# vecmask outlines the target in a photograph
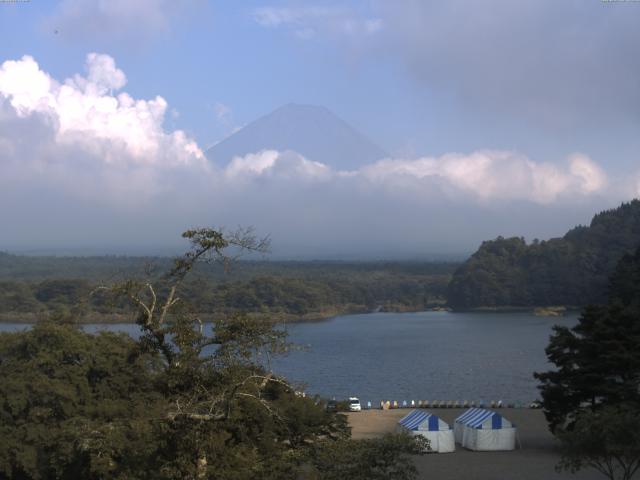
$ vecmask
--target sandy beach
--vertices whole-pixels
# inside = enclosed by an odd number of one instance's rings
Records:
[[[559,459],[554,438],[549,432],[542,411],[525,409],[499,409],[500,413],[517,425],[520,448],[514,451],[502,452],[471,452],[456,444],[456,453],[432,454],[414,457],[420,473],[420,478],[428,479],[449,480],[469,478],[476,480],[558,480],[562,479],[597,480],[606,478],[594,470],[586,470],[576,474],[566,473],[557,473],[554,468]],[[348,413],[349,422],[352,428],[353,437],[357,439],[374,438],[388,432],[394,432],[398,420],[411,411],[409,408],[395,410],[370,410]],[[450,424],[465,410],[461,409],[435,409],[430,411]]]

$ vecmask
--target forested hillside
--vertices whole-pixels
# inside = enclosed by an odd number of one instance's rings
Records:
[[[613,272],[618,261],[626,254],[632,253],[640,244],[640,201],[634,200],[615,209],[604,211],[594,216],[589,226],[577,226],[562,237],[527,244],[523,238],[498,238],[492,241],[483,242],[479,249],[456,271],[448,287],[447,296],[449,305],[459,309],[483,307],[568,305],[576,306],[607,301],[608,278]]]
[[[221,273],[221,268],[210,265],[198,265],[190,279],[181,286],[180,294],[196,310],[205,314],[219,314],[237,311],[252,313],[282,314],[292,318],[321,318],[349,312],[359,312],[375,310],[418,310],[444,304],[447,285],[457,264],[449,263],[407,262],[295,262],[240,261],[235,263],[227,274]],[[0,254],[0,321],[33,321],[54,313],[64,313],[72,310],[86,321],[111,321],[128,319],[126,309],[112,302],[103,291],[95,292],[98,285],[109,285],[131,278],[153,278],[170,267],[170,258],[118,257],[31,257]]]

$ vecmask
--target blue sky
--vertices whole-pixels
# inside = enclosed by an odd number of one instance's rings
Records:
[[[263,5],[259,2],[192,2],[191,6],[178,10],[179,20],[171,20],[168,28],[142,36],[131,33],[135,47],[118,35],[72,35],[61,28],[54,36],[55,24],[46,20],[56,9],[57,2],[43,2],[44,6],[18,5],[3,10],[0,25],[3,37],[12,41],[0,44],[0,54],[3,59],[15,59],[27,54],[34,56],[44,68],[58,78],[64,78],[77,72],[88,52],[94,51],[111,54],[129,78],[127,90],[137,97],[147,98],[160,93],[181,116],[170,123],[191,133],[205,146],[221,139],[235,126],[241,126],[289,102],[324,105],[368,134],[389,151],[410,148],[418,141],[423,144],[422,135],[408,136],[402,129],[417,122],[431,122],[431,115],[425,116],[422,107],[416,107],[414,97],[406,92],[411,83],[400,66],[389,60],[381,64],[373,59],[358,56],[357,52],[344,52],[332,40],[320,38],[302,40],[288,33],[262,27],[253,19],[253,11]],[[219,121],[216,114],[216,104],[223,104],[231,109],[229,124]],[[422,92],[420,101],[430,105],[428,92]]]
[[[256,22],[255,11],[267,8],[305,11],[317,5],[309,2],[184,2],[183,7],[168,7],[166,2],[146,2],[150,9],[165,9],[166,26],[114,27],[107,31],[82,31],[74,22],[82,23],[82,17],[59,20],[60,1],[43,1],[3,5],[0,11],[1,59],[15,59],[29,53],[55,78],[64,78],[78,72],[86,54],[95,51],[113,56],[128,78],[127,90],[137,97],[163,96],[181,116],[172,123],[194,135],[204,146],[225,136],[227,127],[216,119],[215,105],[221,103],[231,108],[234,125],[243,125],[283,104],[292,102],[324,105],[372,137],[391,153],[437,154],[481,148],[518,149],[534,157],[543,156],[557,160],[576,150],[588,150],[602,161],[630,165],[640,143],[636,137],[639,115],[624,119],[583,121],[578,100],[565,123],[547,128],[546,119],[530,118],[527,113],[499,110],[467,96],[474,93],[457,89],[445,75],[441,83],[424,82],[411,63],[409,39],[405,45],[391,29],[402,27],[388,21],[378,33],[347,36],[321,29],[322,15],[305,20],[317,29],[311,38],[301,38],[292,26],[265,27]],[[491,59],[485,68],[509,69],[527,64],[527,55],[562,55],[539,44],[556,22],[558,29],[585,28],[619,19],[618,13],[640,20],[640,6],[621,2],[613,4],[587,0],[571,3],[573,8],[557,8],[557,2],[539,1],[547,6],[538,29],[529,33],[515,65]],[[320,8],[343,10],[339,15],[359,21],[382,18],[390,7],[380,6],[381,2],[319,2]],[[600,56],[620,56],[620,63],[639,63],[633,56],[636,46],[613,42],[605,36],[616,30],[615,23],[593,40],[609,44],[593,54],[592,62],[607,67]],[[560,78],[558,82],[595,82],[593,96],[602,95],[601,88],[618,89],[618,84],[577,76],[573,78]],[[425,55],[426,68],[444,69],[451,66]],[[496,25],[501,25],[499,2],[487,2],[482,9],[494,9]],[[423,10],[409,2],[392,2],[399,11]],[[449,39],[444,36],[436,48],[446,58]],[[479,54],[468,44],[467,61],[475,63],[473,56]],[[579,57],[578,48],[590,49],[577,38],[572,46]],[[586,17],[577,25],[572,25],[575,16]],[[528,85],[523,84],[520,95],[526,98]],[[509,32],[519,33],[506,25],[505,39]],[[425,29],[430,27],[429,19],[423,18]],[[450,36],[459,36],[461,32],[449,30]],[[575,33],[591,39],[587,31]],[[611,145],[616,145],[615,159],[611,153]],[[503,21],[511,21],[512,12]],[[542,66],[554,66],[554,60]],[[93,16],[98,11],[87,8]],[[80,5],[85,2],[65,2]]]
[[[110,57],[127,82],[115,89],[137,99],[163,98],[168,106],[159,121],[163,134],[181,131],[202,150],[244,125],[288,102],[324,105],[371,138],[396,159],[411,161],[428,157],[436,163],[412,163],[406,171],[422,168],[420,176],[437,177],[464,191],[454,201],[439,208],[453,212],[452,228],[432,242],[434,250],[447,243],[446,236],[465,236],[462,218],[481,216],[488,223],[466,242],[457,242],[456,249],[468,250],[484,236],[521,232],[528,236],[551,236],[589,218],[592,213],[636,196],[640,187],[640,54],[640,3],[591,0],[544,0],[513,2],[508,0],[428,2],[415,0],[330,2],[324,1],[198,1],[170,2],[162,0],[114,1],[63,0],[0,4],[0,63],[31,55],[41,71],[58,81],[85,74],[87,55],[93,52]],[[546,182],[545,191],[528,197],[496,187],[490,192],[482,191],[452,171],[467,163],[454,164],[444,175],[447,154],[468,156],[481,151],[512,152],[506,170],[518,162],[532,178],[526,189]],[[410,218],[434,203],[432,197],[393,198],[383,205],[395,218],[400,208]],[[213,212],[212,217],[257,224],[248,207]],[[418,255],[419,245],[432,237],[425,231],[415,232],[409,221],[395,227],[416,239],[405,247]],[[102,201],[111,193],[105,191],[96,201],[104,215],[127,229],[121,210]],[[65,186],[47,183],[60,205],[77,194]],[[519,201],[537,222],[521,225],[510,210]],[[363,221],[361,230],[344,234],[354,246],[369,234],[372,220]],[[71,238],[56,234],[57,244],[95,242],[90,234]],[[0,246],[21,244],[29,229],[0,240]],[[291,244],[308,244],[310,238],[319,238],[310,227],[308,238],[283,234]],[[372,252],[397,251],[394,238],[386,238]],[[21,185],[20,194],[23,200],[43,184]],[[8,154],[0,150],[0,166],[9,179]],[[576,153],[587,159],[572,167],[565,166]],[[5,99],[15,110],[15,94],[6,90]],[[496,175],[505,168],[490,156]],[[97,161],[110,165],[103,147]],[[205,213],[193,216],[193,222],[209,221]],[[231,192],[216,201],[230,204]],[[324,228],[341,228],[343,224],[327,222]],[[333,249],[323,240],[317,244],[328,252]],[[73,216],[63,220],[63,225],[75,225]],[[331,189],[344,180],[331,177]],[[25,115],[20,116],[20,128],[26,128]],[[443,217],[434,213],[429,221],[440,221]],[[123,240],[103,237],[106,244]],[[152,231],[170,234],[153,224]],[[357,204],[366,205],[365,196],[359,196]],[[371,207],[370,218],[375,219],[377,207]],[[276,219],[277,228],[286,230],[284,223]],[[357,212],[344,223],[353,225]],[[498,184],[511,179],[495,177]],[[366,170],[379,172],[385,165]],[[148,241],[140,235],[133,242]],[[359,186],[344,187],[358,192]]]

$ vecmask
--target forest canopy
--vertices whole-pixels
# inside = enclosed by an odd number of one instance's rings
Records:
[[[160,276],[143,280],[131,279],[101,288],[131,305],[141,336],[135,340],[125,335],[105,332],[90,334],[77,327],[72,316],[60,321],[47,320],[21,332],[0,333],[0,458],[0,478],[20,480],[62,479],[211,479],[224,480],[259,479],[380,478],[400,480],[415,479],[417,471],[406,455],[422,453],[428,444],[407,435],[389,435],[377,440],[352,440],[345,416],[325,408],[322,400],[300,394],[287,380],[270,371],[268,359],[287,351],[286,333],[272,324],[235,312],[215,318],[211,332],[203,328],[203,321],[181,292],[180,287],[199,261],[228,262],[230,249],[263,250],[264,242],[249,235],[227,237],[211,229],[199,229],[185,232],[193,247]]]
[[[227,273],[208,265],[198,265],[181,286],[181,292],[199,312],[212,315],[238,311],[254,314],[265,313],[284,315],[294,318],[319,318],[345,313],[378,310],[419,310],[444,304],[447,284],[458,264],[431,262],[281,262],[244,260],[234,263]],[[27,257],[0,253],[0,319],[11,321],[32,321],[57,313],[74,310],[82,321],[109,321],[128,318],[126,305],[113,303],[103,295],[94,293],[97,285],[111,284],[128,277],[156,276],[170,267],[170,259],[159,257]]]
[[[542,241],[535,240],[528,244],[523,237],[503,238],[483,242],[479,249],[455,272],[447,290],[448,305],[460,309],[509,306],[524,307],[560,305],[571,306],[582,306],[588,303],[604,303],[607,297],[608,279],[623,255],[633,253],[640,243],[640,201],[634,200],[614,209],[601,212],[594,216],[589,226],[579,226],[567,232],[563,237]]]

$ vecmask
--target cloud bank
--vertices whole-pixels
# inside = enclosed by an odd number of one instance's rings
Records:
[[[622,2],[583,2],[579,0],[514,2],[509,0],[426,2],[415,0],[402,0],[394,3],[378,2],[379,14],[385,21],[389,35],[386,39],[391,54],[400,56],[417,80],[432,88],[454,90],[464,102],[494,110],[502,110],[538,122],[543,122],[552,128],[586,122],[598,123],[609,117],[637,118],[640,96],[633,80],[640,72],[635,47],[640,40],[640,30],[636,29],[637,11],[634,5]]]
[[[263,27],[282,30],[303,38],[310,36],[336,42],[339,49],[348,48],[350,40],[358,45],[358,51],[378,63],[382,57],[404,66],[417,83],[432,91],[453,96],[458,103],[493,116],[497,113],[552,130],[578,125],[591,127],[608,122],[635,122],[640,104],[640,91],[636,85],[640,70],[636,46],[640,43],[640,31],[637,27],[638,6],[636,2],[612,2],[572,0],[535,0],[531,1],[491,0],[472,2],[465,0],[430,1],[418,0],[373,0],[357,11],[325,6],[320,1],[299,9],[279,6],[279,1],[253,12],[253,18]],[[342,24],[360,26],[352,30],[358,35],[335,35]],[[373,27],[368,35],[366,25]]]
[[[518,233],[538,232],[539,237],[562,230],[595,211],[595,205],[609,206],[619,193],[618,186],[594,161],[584,154],[571,154],[563,165],[534,161],[517,152],[484,150],[413,159],[386,159],[353,171],[340,171],[293,152],[263,151],[232,159],[231,163],[218,169],[207,162],[198,144],[181,130],[169,131],[163,125],[168,106],[164,98],[136,99],[123,90],[128,79],[110,56],[92,53],[87,56],[84,72],[58,82],[28,56],[0,65],[0,205],[0,221],[4,226],[0,246],[98,244],[171,243],[181,230],[193,225],[252,224],[284,245],[306,245],[305,255],[316,256],[333,251],[385,252],[409,249],[413,252],[445,245],[467,250],[484,238],[504,232],[504,225]],[[625,192],[636,195],[639,183],[636,177]],[[548,221],[549,211],[560,212],[557,225]]]

